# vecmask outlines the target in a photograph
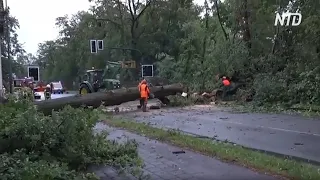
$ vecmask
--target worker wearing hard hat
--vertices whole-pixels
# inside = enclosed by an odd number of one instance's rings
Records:
[[[46,86],[44,93],[45,99],[51,99],[51,93],[52,89],[51,91],[51,85],[49,84],[47,85]]]
[[[142,108],[143,111],[146,112],[147,101],[149,97],[150,93],[149,86],[148,88],[147,81],[144,78],[144,81],[143,79],[139,85],[140,99],[140,104]]]
[[[147,80],[143,79],[139,82],[138,87],[139,93],[140,91],[140,87],[144,81],[145,83],[146,81]]]
[[[225,76],[223,76],[222,79],[223,89],[223,93],[222,98],[224,98],[229,90],[231,86],[231,83],[229,79]]]

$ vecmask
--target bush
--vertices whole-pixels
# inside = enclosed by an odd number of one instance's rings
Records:
[[[85,175],[82,173],[90,164],[105,164],[115,166],[122,168],[131,167],[138,165],[140,161],[138,157],[137,146],[134,142],[129,142],[125,144],[118,144],[112,141],[106,141],[107,133],[101,133],[97,134],[93,132],[93,128],[96,124],[98,120],[98,114],[97,110],[86,109],[80,108],[76,109],[67,107],[51,116],[45,116],[41,113],[37,112],[35,107],[27,100],[10,100],[8,104],[0,105],[0,159],[2,163],[0,169],[0,176],[6,179],[21,179],[25,180],[42,179],[46,180],[57,179],[94,179],[93,175]]]
[[[2,179],[7,180],[32,180],[41,179],[45,180],[54,179],[77,179],[81,180],[92,179],[99,179],[93,175],[95,174],[80,174],[69,170],[67,164],[63,164],[58,162],[49,162],[42,160],[38,155],[30,153],[28,154],[23,150],[18,150],[13,153],[5,153],[0,155],[0,161],[2,162],[0,165],[0,175]]]
[[[283,78],[279,78],[279,76],[273,76],[269,74],[261,74],[255,78],[253,85],[255,92],[254,100],[260,102],[262,102],[268,104],[275,104],[279,103],[288,102],[289,100],[287,94],[286,96],[286,92],[288,92],[288,87],[286,82]]]
[[[287,106],[291,106],[295,104],[305,104],[320,105],[320,94],[318,90],[320,88],[320,84],[318,83],[320,79],[319,72],[320,72],[319,67],[315,72],[313,71],[293,74],[287,77],[285,73],[267,74],[261,74],[255,78],[254,82],[253,87],[255,91],[255,95],[254,100],[260,102],[265,105],[272,104],[281,104]]]

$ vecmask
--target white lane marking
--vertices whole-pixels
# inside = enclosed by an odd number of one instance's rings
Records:
[[[259,128],[264,128],[273,130],[282,131],[294,133],[296,133],[310,135],[316,136],[320,137],[320,134],[314,133],[305,132],[292,130],[279,128],[270,127],[262,126],[253,126]],[[241,125],[250,126],[250,125],[238,122],[234,122],[219,120],[215,119],[214,121],[223,122],[223,123],[236,124]]]

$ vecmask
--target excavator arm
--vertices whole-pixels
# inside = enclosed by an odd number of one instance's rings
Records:
[[[136,68],[136,62],[134,61],[116,61],[118,62],[111,61],[107,61],[103,77],[112,78],[118,79],[117,78],[112,76],[115,76],[115,73],[119,74],[120,73],[120,69],[123,69]],[[111,76],[113,77],[110,77]]]

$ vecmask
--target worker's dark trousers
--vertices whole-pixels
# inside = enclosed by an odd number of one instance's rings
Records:
[[[51,91],[50,93],[51,90],[47,91],[44,91],[45,99],[51,99]]]
[[[147,102],[147,98],[143,97],[141,98],[140,99],[140,105],[143,111],[145,112],[146,110]]]
[[[228,86],[224,86],[223,89],[222,100],[224,100],[227,94],[227,93],[230,89],[230,85]]]

